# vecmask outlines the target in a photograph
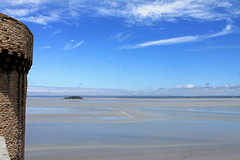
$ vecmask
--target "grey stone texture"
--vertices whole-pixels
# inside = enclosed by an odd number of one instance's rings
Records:
[[[5,15],[0,13],[0,136],[4,137],[9,155],[12,160],[24,160],[25,134],[25,118],[26,102],[27,80],[27,74],[30,69],[32,64],[33,48],[33,36],[31,32],[26,25],[17,20]]]

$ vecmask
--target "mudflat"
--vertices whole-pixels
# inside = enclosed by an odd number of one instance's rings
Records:
[[[179,160],[183,159],[190,160],[208,160],[212,159],[225,160],[235,160],[240,158],[240,98],[174,98],[166,99],[162,98],[158,99],[154,98],[86,98],[82,100],[67,100],[60,97],[27,97],[26,148],[25,160],[40,160],[44,159],[51,160],[133,160]]]

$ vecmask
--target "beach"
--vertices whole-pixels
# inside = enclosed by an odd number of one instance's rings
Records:
[[[61,97],[27,97],[27,104],[26,133],[26,149],[25,160],[40,160],[44,159],[51,160],[113,160],[178,160],[184,159],[189,160],[208,160],[212,159],[225,160],[235,160],[240,158],[240,98],[86,98],[82,100],[66,100]]]

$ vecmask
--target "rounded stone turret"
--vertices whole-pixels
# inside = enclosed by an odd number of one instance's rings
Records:
[[[27,81],[27,75],[30,69],[32,64],[33,52],[33,36],[31,32],[26,25],[19,21],[6,15],[0,13],[0,136],[4,137],[7,147],[8,152],[11,160],[24,160],[25,133],[25,117],[26,103]]]
[[[12,62],[8,63],[9,59],[5,60],[4,62],[2,58],[1,59],[1,64],[4,64],[6,60],[6,64],[11,64],[15,65],[20,68],[17,69],[23,70],[27,72],[29,71],[32,64],[33,52],[33,35],[26,25],[19,21],[15,19],[1,13],[0,14],[0,56],[4,55],[5,56],[11,59],[15,59],[19,60],[16,64],[16,62]]]

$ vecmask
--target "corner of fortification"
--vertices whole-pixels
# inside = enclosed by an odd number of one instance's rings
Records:
[[[9,154],[11,159],[16,160],[24,160],[25,133],[25,117],[26,103],[27,81],[27,75],[32,65],[33,51],[33,35],[26,25],[19,21],[4,14],[0,13],[0,134],[5,140],[7,148]]]

